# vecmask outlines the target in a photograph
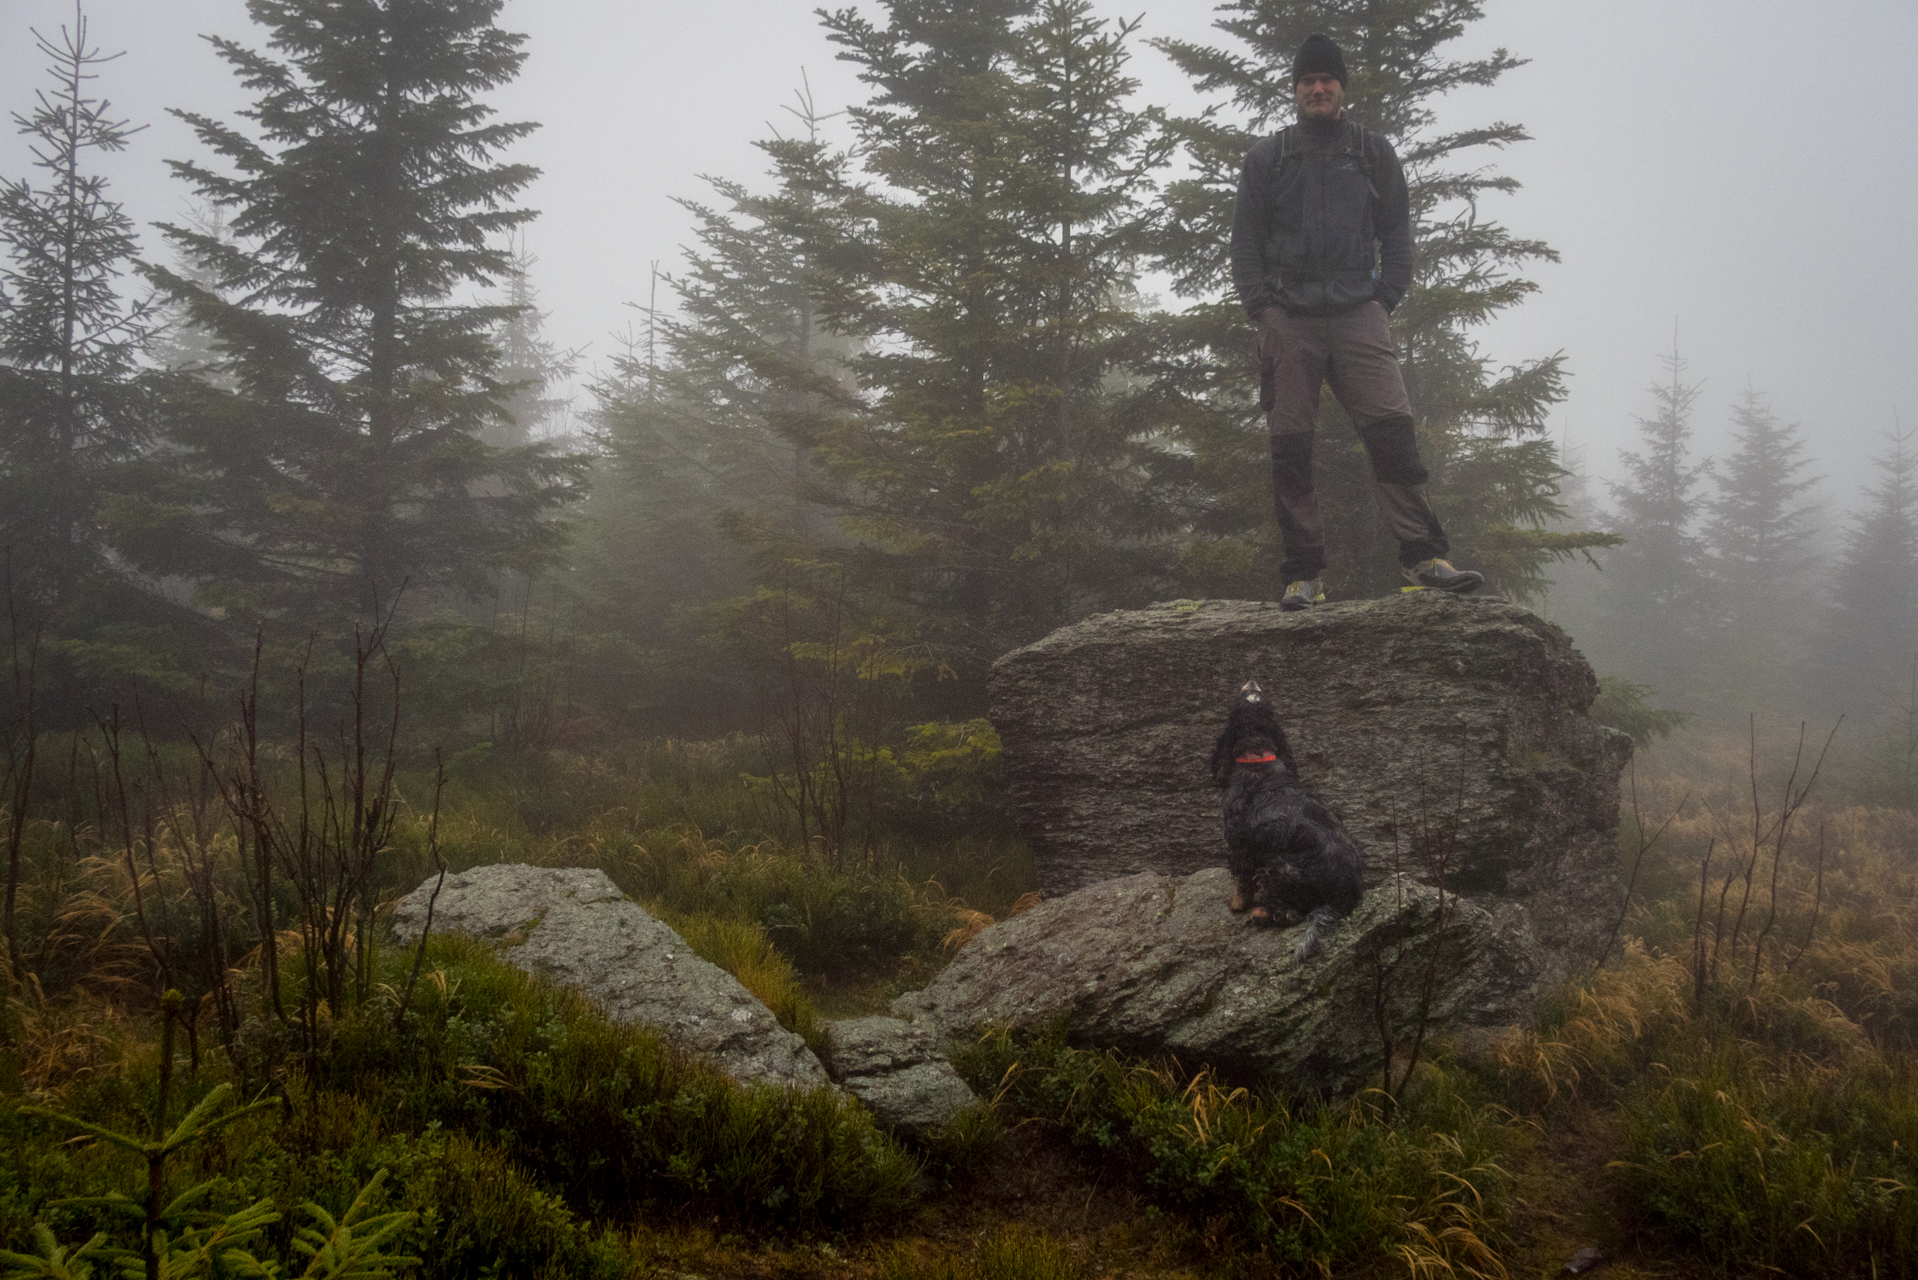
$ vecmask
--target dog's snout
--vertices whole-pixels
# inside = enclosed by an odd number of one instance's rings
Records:
[[[1239,688],[1239,695],[1247,701],[1259,701],[1264,691],[1256,680],[1249,679]]]

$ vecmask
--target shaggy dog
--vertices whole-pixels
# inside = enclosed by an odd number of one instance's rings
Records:
[[[1309,926],[1294,955],[1301,961],[1323,950],[1322,938],[1336,929],[1339,918],[1356,908],[1362,893],[1359,852],[1336,818],[1303,784],[1285,736],[1261,687],[1249,679],[1237,693],[1211,759],[1214,782],[1224,790],[1223,825],[1235,890],[1229,907],[1235,914],[1249,910],[1255,925],[1294,924],[1303,918]]]

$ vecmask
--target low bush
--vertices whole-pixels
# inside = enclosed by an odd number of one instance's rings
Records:
[[[1706,987],[1701,999],[1691,966],[1632,943],[1623,962],[1572,995],[1562,1021],[1502,1046],[1499,1059],[1507,1100],[1519,1111],[1557,1121],[1574,1105],[1599,1106],[1616,1113],[1622,1138],[1611,1171],[1626,1216],[1723,1265],[1790,1275],[1908,1277],[1918,1274],[1918,1080],[1910,1053],[1874,1040],[1836,1004],[1808,991],[1805,971],[1767,971],[1747,988]]]
[[[715,1067],[687,1058],[649,1030],[609,1023],[578,993],[527,975],[500,962],[485,945],[442,937],[429,943],[430,980],[421,981],[403,1033],[393,1031],[391,1006],[358,1011],[338,1028],[327,1087],[353,1094],[418,1133],[438,1125],[493,1144],[558,1191],[577,1212],[616,1219],[685,1207],[749,1226],[788,1228],[834,1223],[883,1224],[908,1205],[917,1162],[873,1127],[865,1112],[835,1090],[799,1091],[736,1084]]]
[[[1791,1275],[1905,1277],[1918,1273],[1918,1080],[1909,1061],[1850,1069],[1823,1067],[1807,1059],[1781,1065],[1758,1058],[1749,1044],[1700,1042],[1693,1060],[1675,1062],[1624,1099],[1625,1141],[1617,1176],[1628,1200],[1683,1242],[1708,1256],[1775,1273]]]
[[[910,1204],[918,1162],[875,1128],[866,1112],[837,1092],[747,1087],[672,1049],[651,1031],[610,1023],[579,995],[507,967],[482,944],[434,938],[403,1029],[391,1000],[373,1000],[346,1013],[334,1026],[330,1053],[312,1077],[284,1071],[276,1088],[285,1105],[244,1119],[174,1160],[172,1191],[206,1183],[206,1209],[224,1214],[264,1200],[282,1219],[266,1229],[260,1256],[289,1256],[298,1206],[309,1201],[338,1216],[382,1169],[389,1173],[381,1209],[416,1215],[388,1248],[419,1257],[424,1277],[616,1277],[629,1271],[627,1251],[610,1228],[685,1217],[752,1231],[860,1231],[882,1227]],[[106,1212],[70,1198],[135,1193],[145,1184],[138,1158],[101,1142],[70,1142],[71,1131],[22,1113],[15,1094],[0,1112],[0,1251],[38,1252],[33,1225],[44,1222],[61,1242],[83,1242],[99,1230],[124,1247],[124,1229]],[[60,1107],[91,1123],[138,1133],[147,1122],[156,1053],[146,1044],[119,1065],[69,1081]],[[182,1109],[191,1106],[223,1079],[211,1065],[189,1078],[182,1067],[175,1081]],[[388,992],[398,985],[411,956],[388,956]]]
[[[252,1253],[261,1258],[293,1258],[299,1228],[315,1220],[308,1203],[337,1218],[353,1211],[404,1214],[385,1251],[420,1259],[415,1274],[431,1280],[487,1274],[504,1278],[558,1276],[611,1280],[627,1273],[626,1251],[617,1235],[583,1221],[555,1194],[496,1147],[435,1125],[417,1133],[393,1130],[369,1101],[313,1086],[296,1074],[285,1080],[281,1108],[247,1118],[172,1158],[162,1190],[169,1199],[192,1187],[200,1193],[194,1207],[215,1220],[262,1205],[278,1219],[260,1223]],[[45,1255],[41,1234],[72,1249],[99,1234],[104,1248],[132,1252],[140,1241],[136,1223],[94,1197],[117,1194],[142,1203],[145,1171],[140,1158],[107,1142],[74,1142],[69,1128],[8,1106],[0,1117],[0,1250]],[[136,1132],[145,1124],[150,1092],[138,1080],[152,1074],[154,1055],[144,1054],[126,1068],[68,1091],[64,1106],[95,1124]],[[196,1105],[217,1084],[209,1070],[182,1084],[181,1108]]]
[[[1108,1052],[1070,1048],[1056,1027],[1033,1034],[990,1033],[977,1041],[958,1061],[974,1086],[1019,1117],[1051,1125],[1079,1147],[1119,1161],[1156,1201],[1187,1216],[1230,1247],[1323,1272],[1392,1257],[1427,1273],[1502,1274],[1494,1247],[1510,1180],[1498,1162],[1502,1131],[1489,1109],[1471,1103],[1443,1070],[1427,1072],[1413,1099],[1397,1109],[1374,1093],[1344,1103],[1302,1104],[1265,1092],[1228,1088],[1206,1072],[1186,1073],[1170,1062],[1147,1062]]]

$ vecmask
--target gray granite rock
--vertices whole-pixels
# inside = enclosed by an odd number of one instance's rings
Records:
[[[1601,948],[1624,899],[1615,857],[1619,775],[1630,753],[1630,740],[1584,715],[1597,693],[1596,677],[1562,631],[1517,605],[1423,592],[1286,613],[1273,604],[1226,601],[1178,602],[1089,618],[1000,659],[990,675],[991,719],[1002,738],[1016,815],[1038,855],[1043,889],[1054,896],[1141,870],[1181,876],[1224,863],[1219,799],[1206,765],[1229,698],[1244,679],[1257,678],[1270,694],[1308,782],[1340,814],[1365,855],[1370,886],[1399,873],[1461,893],[1472,907],[1500,920],[1520,909],[1539,949],[1533,965],[1544,983],[1575,971]]]
[[[1442,931],[1437,889],[1400,875],[1370,890],[1316,958],[1295,963],[1291,950],[1303,929],[1256,928],[1227,911],[1230,874],[1216,867],[1183,878],[1144,873],[1102,882],[1058,898],[981,931],[924,990],[900,996],[891,1008],[935,1036],[962,1036],[983,1025],[1030,1026],[1063,1017],[1073,1042],[1146,1054],[1173,1053],[1190,1069],[1206,1064],[1230,1077],[1257,1078],[1308,1091],[1343,1091],[1378,1075],[1385,1055],[1377,1018],[1382,1007],[1400,1050],[1407,1046],[1425,1007],[1430,1031],[1467,1044],[1490,1040],[1528,1017],[1545,973],[1538,941],[1523,910],[1447,896]]]
[[[830,1026],[830,1044],[823,1063],[832,1081],[867,1105],[880,1125],[907,1136],[920,1137],[951,1124],[962,1113],[980,1102],[943,1054],[941,1039],[928,1029],[897,1018],[874,1016],[839,1020]]]
[[[813,1088],[829,1084],[823,1067],[800,1037],[780,1026],[770,1011],[728,972],[695,955],[675,932],[622,894],[602,870],[545,868],[512,864],[481,867],[447,877],[433,910],[433,930],[494,940],[509,963],[578,988],[603,1006],[614,1019],[652,1026],[684,1050],[711,1061],[742,1082]],[[393,925],[402,942],[417,939],[435,883],[430,879],[396,906]]]

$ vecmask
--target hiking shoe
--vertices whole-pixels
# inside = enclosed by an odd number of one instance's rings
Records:
[[[1430,559],[1402,569],[1405,579],[1414,586],[1460,593],[1473,591],[1483,584],[1483,575],[1474,571],[1458,571],[1445,559]]]
[[[1287,587],[1280,602],[1281,609],[1285,611],[1297,611],[1305,609],[1311,605],[1324,602],[1325,596],[1321,579],[1315,579],[1292,581]]]

